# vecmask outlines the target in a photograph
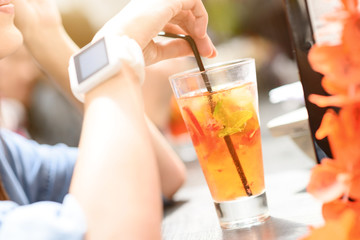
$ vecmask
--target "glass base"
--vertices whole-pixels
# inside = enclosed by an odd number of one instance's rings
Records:
[[[222,202],[214,202],[215,206],[218,217],[220,222],[220,226],[224,229],[235,229],[249,227],[260,224],[267,220],[269,217],[269,213],[267,204],[266,193],[264,192],[258,195],[249,197],[243,197],[237,200]]]

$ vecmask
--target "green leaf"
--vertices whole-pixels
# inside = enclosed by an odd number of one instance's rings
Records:
[[[231,112],[225,105],[224,107],[223,101],[218,101],[214,109],[213,116],[220,124],[224,126],[224,127],[221,131],[220,129],[218,136],[220,137],[224,137],[228,135],[230,135],[243,131],[245,127],[248,120],[252,118],[254,112],[246,110],[241,110],[233,112]]]

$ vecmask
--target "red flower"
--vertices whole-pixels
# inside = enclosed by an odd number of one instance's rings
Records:
[[[352,238],[352,232],[354,228],[356,216],[354,212],[350,210],[349,210],[347,211],[346,211],[336,218],[328,221],[326,223],[323,227],[317,229],[313,229],[313,230],[308,237],[303,238],[303,240],[320,240],[324,239],[329,240],[354,240],[357,238]]]
[[[338,86],[346,87],[350,85],[356,85],[360,83],[360,61],[354,61],[355,57],[351,57],[348,53],[347,45],[342,45],[328,46],[324,45],[320,46],[315,44],[311,49],[309,53],[309,61],[313,69],[318,72],[323,74],[326,77],[333,80],[336,80]]]
[[[351,15],[347,20],[344,25],[342,38],[343,46],[344,50],[350,61],[352,63],[357,67],[360,63],[360,44],[359,46],[360,38],[360,14],[357,12]]]
[[[333,79],[327,76],[325,77],[323,77],[322,80],[321,84],[324,90],[328,93],[332,95],[347,95],[347,90],[348,92],[347,86],[338,82],[337,79]]]
[[[325,114],[322,121],[320,127],[316,133],[316,138],[321,139],[325,137],[328,137],[331,149],[335,160],[339,162],[343,168],[353,171],[360,167],[360,107],[359,103],[350,106],[344,107],[340,110],[339,115],[333,110],[328,110]]]
[[[323,159],[321,163],[313,168],[307,191],[317,198],[324,202],[323,213],[325,223],[323,227],[313,230],[305,240],[325,239],[329,240],[360,240],[360,89],[360,15],[358,7],[358,0],[342,0],[343,8],[338,10],[332,17],[327,16],[329,21],[335,21],[343,25],[343,30],[341,38],[341,44],[332,46],[314,45],[309,53],[309,61],[314,70],[324,75],[322,85],[324,90],[332,96],[310,95],[309,100],[321,107],[336,107],[340,108],[338,113],[331,109],[326,112],[319,128],[316,133],[316,138],[321,139],[327,137],[333,154],[333,159]]]
[[[351,175],[345,171],[339,163],[330,159],[323,159],[321,164],[315,166],[312,170],[311,178],[307,188],[307,191],[315,197],[323,202],[330,202],[337,199],[341,197],[349,191]]]
[[[325,221],[337,221],[342,214],[346,211],[351,211],[355,214],[354,223],[354,224],[350,233],[349,239],[360,239],[360,214],[359,216],[360,208],[360,203],[356,202],[344,201],[339,199],[329,203],[324,204],[322,210]]]
[[[342,0],[343,5],[345,9],[348,13],[353,14],[358,12],[358,0]]]

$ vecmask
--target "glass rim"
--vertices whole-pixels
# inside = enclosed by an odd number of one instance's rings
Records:
[[[200,75],[204,73],[209,73],[214,72],[220,69],[227,69],[235,66],[254,62],[256,60],[253,58],[240,58],[242,59],[237,59],[218,63],[212,64],[209,65],[205,67],[205,71],[200,71],[199,68],[194,68],[181,72],[174,74],[169,76],[169,80],[173,81],[179,79],[192,77]]]

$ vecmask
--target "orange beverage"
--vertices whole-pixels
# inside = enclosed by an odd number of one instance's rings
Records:
[[[186,126],[183,119],[181,115],[181,113],[175,98],[176,97],[172,96],[170,102],[170,107],[169,126],[170,133],[175,137],[184,134],[188,134]]]
[[[247,195],[242,182],[231,155],[224,140],[224,136],[230,136],[237,155],[241,164],[250,189],[253,195],[257,195],[263,192],[265,187],[264,185],[263,166],[261,144],[261,137],[258,117],[256,85],[252,82],[232,88],[226,89],[213,93],[205,93],[194,96],[185,96],[178,99],[178,101],[181,111],[194,145],[195,149],[214,201],[219,202],[233,200]],[[212,111],[209,99],[210,95],[212,104],[215,106]]]
[[[170,76],[170,81],[183,118],[190,136],[203,172],[212,196],[221,227],[227,229],[247,227],[264,222],[269,217],[264,180],[264,175],[261,145],[261,138],[258,114],[258,102],[255,63],[253,59],[242,59],[205,68],[206,70],[201,72],[194,70]]]

